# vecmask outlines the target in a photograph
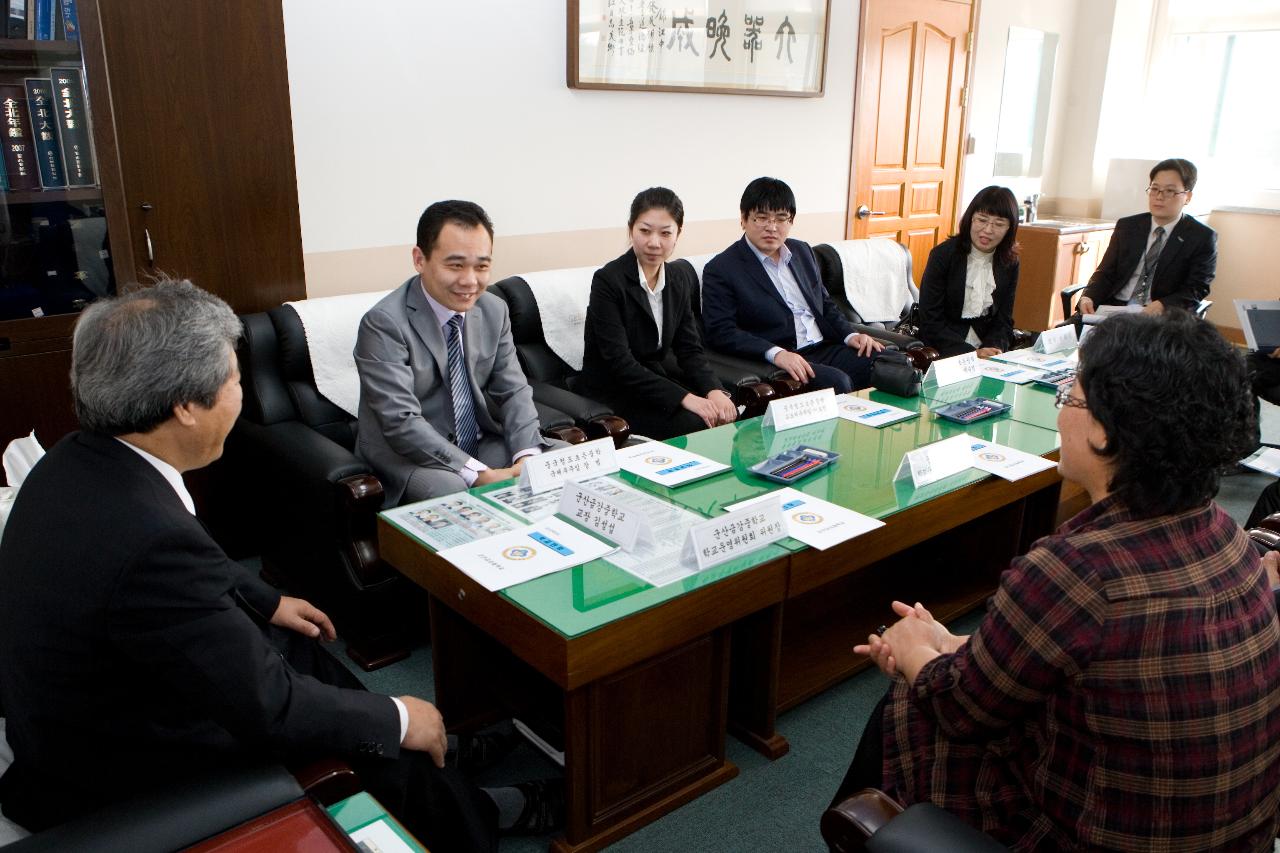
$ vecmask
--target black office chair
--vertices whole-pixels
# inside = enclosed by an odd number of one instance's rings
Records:
[[[1077,298],[1087,286],[1087,283],[1081,283],[1064,288],[1060,293],[1062,316],[1067,319],[1063,322],[1072,322],[1076,316],[1074,304],[1078,301]],[[1198,302],[1192,312],[1198,319],[1204,319],[1213,302],[1212,300],[1204,299]]]

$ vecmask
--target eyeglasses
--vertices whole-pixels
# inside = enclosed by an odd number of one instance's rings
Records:
[[[988,227],[997,232],[1009,230],[1010,225],[1009,221],[1001,217],[989,217],[978,213],[972,220],[973,226],[981,230]]]
[[[1083,400],[1069,395],[1075,383],[1070,383],[1058,389],[1055,396],[1055,408],[1060,410],[1064,407],[1071,407],[1083,409],[1088,409],[1087,403]]]
[[[749,217],[749,221],[754,225],[758,227],[766,227],[771,224],[780,228],[789,225],[792,221],[792,215],[785,213],[770,214],[754,213]]]
[[[1176,190],[1169,188],[1161,188],[1153,185],[1146,188],[1146,192],[1149,197],[1158,197],[1165,200],[1190,192],[1187,190]]]

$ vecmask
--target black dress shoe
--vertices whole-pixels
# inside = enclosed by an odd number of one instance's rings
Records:
[[[521,737],[509,720],[486,731],[471,735],[460,737],[457,750],[445,759],[447,763],[466,773],[478,773],[496,765],[511,752],[520,741]]]
[[[560,778],[549,778],[519,783],[515,787],[525,795],[525,805],[519,817],[513,826],[500,832],[507,835],[544,835],[560,829],[564,825],[565,806],[564,780]]]

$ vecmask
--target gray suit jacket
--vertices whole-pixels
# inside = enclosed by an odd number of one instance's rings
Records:
[[[414,276],[371,308],[360,323],[354,355],[361,382],[357,450],[381,478],[389,506],[399,502],[412,471],[423,466],[461,471],[469,456],[455,444],[453,411],[448,372],[446,341],[421,287],[419,276]],[[506,303],[486,292],[466,315],[463,334],[465,360],[475,400],[475,416],[483,434],[500,438],[507,450],[506,465],[514,453],[525,448],[550,446],[542,437],[531,391],[517,360]],[[497,460],[480,460],[492,465]]]

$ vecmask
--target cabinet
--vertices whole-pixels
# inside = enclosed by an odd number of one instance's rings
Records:
[[[1060,294],[1065,288],[1088,281],[1109,244],[1114,225],[1111,221],[1082,219],[1067,221],[1049,219],[1018,227],[1018,240],[1021,246],[1019,279],[1014,308],[1014,323],[1017,328],[1039,332],[1052,327],[1063,321]]]
[[[187,278],[222,297],[239,313],[261,311],[305,295],[281,0],[237,0],[232,11],[224,0],[78,0],[80,43],[0,40],[0,83],[55,64],[82,64],[99,188],[67,190],[59,203],[87,215],[104,215],[113,283],[146,282],[160,273]],[[42,317],[0,319],[0,446],[34,428],[46,448],[76,426],[67,381],[74,316],[86,300],[68,300]],[[13,238],[51,200],[37,191],[4,198],[12,227],[0,240]]]

